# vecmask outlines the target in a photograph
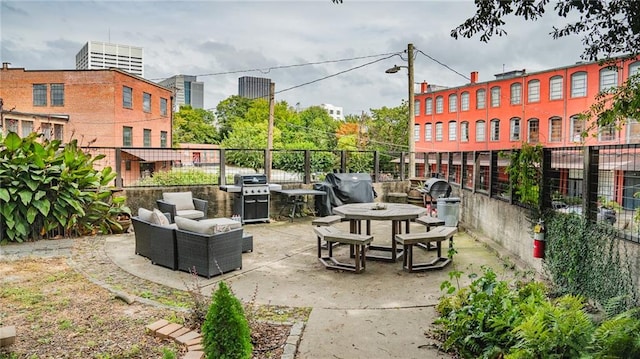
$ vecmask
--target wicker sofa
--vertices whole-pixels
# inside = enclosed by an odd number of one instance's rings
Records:
[[[165,217],[165,221],[160,218],[158,212],[155,212],[140,208],[138,212],[138,216],[132,217],[132,223],[134,228],[135,240],[135,253],[148,258],[154,264],[160,265],[169,268],[173,270],[177,270],[177,256],[176,233],[177,226],[169,223],[169,213],[159,214]]]
[[[177,227],[176,234],[178,270],[194,272],[207,278],[238,269],[242,269],[242,248],[243,228],[222,228],[218,225],[212,225],[181,217],[175,217]]]

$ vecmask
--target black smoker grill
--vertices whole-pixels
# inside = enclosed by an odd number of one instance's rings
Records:
[[[239,214],[242,218],[242,223],[259,222],[269,222],[270,218],[269,210],[270,204],[270,188],[267,182],[267,177],[263,174],[236,174],[234,177],[234,186],[241,187],[239,191],[234,193],[233,210],[233,214]]]

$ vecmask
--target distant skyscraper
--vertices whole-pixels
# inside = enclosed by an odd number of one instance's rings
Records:
[[[158,82],[159,84],[174,91],[175,96],[174,98],[175,110],[179,110],[180,105],[189,105],[193,108],[203,108],[204,88],[203,82],[198,82],[196,76],[184,75],[177,75]]]
[[[262,98],[269,99],[270,86],[271,80],[268,78],[263,78],[244,76],[246,77],[240,77],[238,81],[238,96],[245,97],[251,99]]]
[[[143,49],[140,47],[108,43],[97,41],[90,41],[76,54],[76,69],[80,70],[93,69],[99,69],[118,68],[138,76],[144,77]]]

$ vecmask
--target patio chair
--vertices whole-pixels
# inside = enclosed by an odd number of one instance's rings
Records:
[[[162,213],[158,210],[150,211],[141,207],[138,211],[138,216],[132,217],[132,223],[134,228],[135,240],[135,253],[149,259],[152,263],[176,270],[177,268],[176,230],[177,226],[174,224],[170,224],[168,213]]]
[[[163,193],[163,198],[156,201],[158,209],[162,212],[171,213],[170,221],[174,222],[176,216],[192,219],[201,219],[207,217],[208,201],[201,199],[193,198],[192,192],[169,192],[167,193]]]
[[[223,232],[216,232],[220,227],[216,224],[212,225],[176,216],[176,224],[178,228],[176,232],[176,237],[178,257],[178,269],[184,271],[194,271],[199,275],[208,278],[217,275],[242,268],[242,256],[243,228],[230,229]]]

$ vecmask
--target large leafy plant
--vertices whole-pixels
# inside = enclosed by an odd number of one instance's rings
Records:
[[[4,138],[0,135],[0,219],[1,229],[0,236],[5,241],[21,242],[44,237],[51,233],[72,234],[89,223],[93,225],[97,223],[93,216],[97,213],[102,213],[105,204],[107,212],[109,205],[103,200],[112,194],[104,187],[116,177],[109,166],[101,171],[94,170],[94,162],[104,157],[103,155],[92,157],[82,151],[74,140],[62,147],[60,141],[39,141],[39,135],[35,133],[23,138],[12,132]]]

